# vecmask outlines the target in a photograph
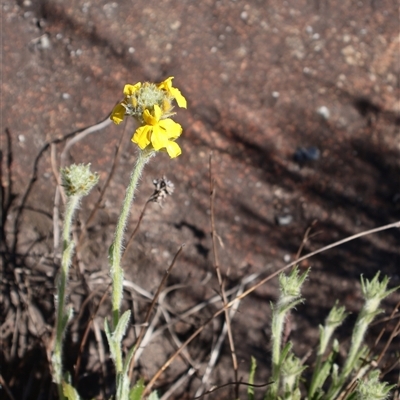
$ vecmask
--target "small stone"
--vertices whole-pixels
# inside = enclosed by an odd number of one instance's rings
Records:
[[[285,226],[290,225],[293,221],[293,216],[290,214],[284,214],[286,215],[277,216],[275,217],[275,221],[278,226]]]
[[[247,20],[248,18],[248,13],[245,11],[243,11],[240,15],[241,19],[243,20]]]
[[[294,160],[299,163],[302,163],[310,161],[315,161],[319,159],[320,157],[320,151],[317,147],[313,146],[307,148],[303,147],[298,148],[294,154],[293,157]]]
[[[343,42],[346,43],[350,42],[351,38],[351,36],[347,34],[346,33],[343,37]]]
[[[178,20],[170,24],[170,28],[173,30],[178,30],[180,28],[181,24],[182,23]]]
[[[291,256],[289,254],[285,254],[283,258],[284,262],[289,263],[291,260]]]
[[[326,120],[328,120],[330,117],[330,113],[329,109],[325,106],[322,106],[317,109],[317,113],[321,116]]]
[[[22,143],[25,142],[26,139],[24,135],[23,134],[19,134],[21,135],[18,135],[18,141]]]
[[[49,49],[51,47],[51,43],[48,35],[46,34],[40,38],[40,48],[43,49]]]

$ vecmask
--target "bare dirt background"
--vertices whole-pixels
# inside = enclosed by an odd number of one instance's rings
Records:
[[[15,399],[53,399],[47,359],[53,324],[53,295],[60,254],[53,251],[53,211],[56,182],[50,157],[58,169],[64,144],[79,131],[106,118],[121,95],[125,82],[161,81],[171,75],[189,102],[187,111],[179,110],[176,120],[183,125],[182,156],[172,161],[162,153],[147,166],[131,217],[130,234],[144,204],[153,191],[152,180],[165,175],[175,183],[175,192],[162,209],[156,204],[149,204],[139,232],[124,261],[127,279],[153,293],[180,245],[186,244],[167,285],[183,284],[164,299],[173,316],[214,295],[218,287],[212,265],[209,208],[209,155],[212,150],[216,187],[216,230],[223,244],[218,253],[228,289],[253,272],[265,276],[295,257],[307,227],[313,227],[303,254],[355,233],[400,220],[400,99],[399,95],[400,47],[398,3],[394,1],[241,0],[78,1],[2,1],[2,113],[1,128],[2,174],[1,359],[2,397],[7,399],[6,386]],[[100,173],[102,189],[113,166],[117,166],[95,217],[86,228],[71,278],[71,301],[82,313],[74,320],[67,341],[67,367],[72,373],[86,321],[108,286],[107,252],[137,150],[129,141],[134,126],[111,126],[85,137],[68,151],[66,163],[88,163]],[[337,297],[353,314],[339,333],[346,340],[361,304],[359,275],[371,278],[379,270],[391,277],[391,287],[399,284],[400,231],[392,230],[352,242],[307,261],[313,270],[303,288],[306,301],[292,316],[290,337],[300,358],[317,345],[317,327],[324,319]],[[232,324],[243,381],[247,380],[251,354],[258,360],[257,384],[268,380],[270,301],[277,297],[276,279],[244,299]],[[112,368],[109,361],[99,362],[102,322],[109,306],[106,300],[96,318],[100,330],[90,334],[76,383],[84,397],[109,395],[112,390]],[[188,350],[200,371],[181,384],[171,398],[193,398],[213,342],[221,327],[220,321],[208,327]],[[175,349],[170,333],[163,333],[144,351],[137,373],[149,379]],[[173,328],[182,341],[219,307],[217,303]],[[208,383],[225,383],[234,379],[227,344]],[[188,361],[180,358],[158,383],[161,393],[188,369]],[[100,195],[98,190],[84,200],[78,219],[78,233]],[[137,324],[148,305],[127,289],[125,308],[134,306]],[[316,160],[299,160],[299,148],[314,150]],[[383,303],[388,311],[400,298],[396,293]],[[387,363],[393,362],[399,338],[389,350]],[[229,387],[210,398],[229,398]],[[395,383],[399,372],[398,366],[387,378]],[[374,339],[383,325],[377,325],[369,334]],[[115,150],[122,136],[120,155],[115,159]],[[131,331],[126,345],[134,339]]]

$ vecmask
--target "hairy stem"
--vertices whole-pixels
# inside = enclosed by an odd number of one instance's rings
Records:
[[[68,315],[65,309],[65,299],[69,270],[73,253],[74,245],[70,239],[72,222],[74,213],[78,206],[81,196],[72,196],[67,200],[63,231],[63,249],[62,262],[59,280],[57,287],[56,316],[56,334],[54,350],[52,360],[54,372],[54,379],[58,386],[59,398],[64,399],[61,383],[62,383],[62,342],[68,320]]]
[[[127,188],[121,212],[116,228],[114,240],[109,251],[111,268],[112,286],[112,304],[113,330],[117,326],[120,315],[120,310],[123,294],[123,271],[121,267],[121,261],[123,246],[123,238],[125,229],[129,215],[130,209],[138,183],[145,165],[154,154],[153,152],[140,151],[136,164],[131,175],[130,183]]]

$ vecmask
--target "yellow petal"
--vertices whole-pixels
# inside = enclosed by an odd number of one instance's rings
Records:
[[[120,103],[115,106],[110,116],[110,118],[114,123],[118,125],[119,124],[123,121],[125,114],[125,107]]]
[[[153,127],[151,138],[151,142],[155,150],[159,151],[163,148],[167,148],[166,147],[168,143],[168,139],[166,131],[159,126],[158,124]]]
[[[168,141],[166,148],[167,151],[170,158],[174,158],[180,155],[181,153],[181,149],[177,143],[173,141]]]
[[[134,85],[128,84],[125,85],[123,92],[125,95],[129,96],[135,93],[141,87],[141,83],[139,82]]]
[[[150,138],[153,127],[148,125],[144,125],[144,126],[139,127],[135,132],[131,140],[139,146],[142,150],[146,148],[150,143]]]
[[[158,122],[160,120],[162,113],[161,109],[158,105],[154,105],[154,115]]]
[[[187,109],[187,102],[185,98],[181,93],[179,89],[175,88],[172,88],[172,95],[175,99],[179,107]]]
[[[154,117],[147,108],[143,114],[143,118],[146,123],[153,126],[158,124],[158,122],[161,116],[162,112],[159,106],[155,104],[154,109]]]
[[[156,86],[158,86],[158,88],[168,91],[166,92],[169,92],[171,87],[172,87],[172,79],[174,79],[174,77],[170,77],[168,78]]]
[[[175,139],[177,138],[181,135],[182,131],[182,126],[171,119],[168,118],[163,120],[159,121],[159,125],[166,131],[165,133],[167,138],[170,139]]]
[[[165,81],[161,82],[158,86],[160,89],[164,90],[168,93],[173,97],[174,97],[177,102],[178,106],[182,108],[187,108],[187,103],[185,98],[181,93],[179,89],[172,87],[172,79],[174,79],[174,77],[170,77],[165,80]]]

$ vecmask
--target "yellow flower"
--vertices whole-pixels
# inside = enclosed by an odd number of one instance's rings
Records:
[[[187,102],[185,98],[181,93],[179,89],[172,87],[172,79],[174,79],[174,77],[169,77],[164,81],[157,85],[159,89],[165,90],[166,92],[176,100],[179,107],[183,108],[187,108]]]
[[[146,109],[143,114],[143,118],[146,123],[146,125],[139,127],[135,132],[132,138],[132,142],[136,143],[143,150],[147,147],[152,147],[157,151],[162,150],[166,150],[171,158],[175,158],[181,154],[181,150],[178,144],[174,140],[180,136],[182,132],[182,127],[171,119],[160,119],[162,115],[161,109],[158,105],[154,105],[154,115],[151,114],[149,110]]]
[[[110,116],[110,118],[114,123],[118,125],[119,124],[123,121],[124,117],[126,114],[126,109],[125,105],[129,103],[129,99],[136,91],[140,89],[141,85],[140,81],[139,83],[135,84],[136,85],[126,84],[123,91],[125,97],[123,102],[116,105],[113,110]]]

